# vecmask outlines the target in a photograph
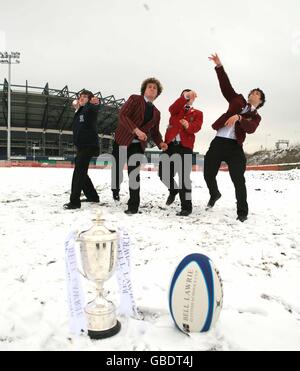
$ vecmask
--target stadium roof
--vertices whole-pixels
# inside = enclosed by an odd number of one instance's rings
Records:
[[[70,92],[67,85],[62,89],[54,89],[50,88],[48,83],[43,87],[39,87],[29,86],[27,80],[25,85],[11,85],[11,107],[12,111],[11,120],[11,124],[12,130],[22,131],[26,129],[29,131],[46,132],[68,132],[72,131],[72,122],[74,115],[74,110],[72,107],[73,100],[78,97],[80,93],[83,89],[77,92]],[[117,99],[112,95],[104,98],[99,90],[95,95],[100,98],[102,103],[99,107],[98,124],[99,134],[108,135],[113,134],[117,126],[119,109],[124,105],[125,99]],[[7,128],[8,87],[8,81],[5,79],[3,84],[0,84],[0,129]]]

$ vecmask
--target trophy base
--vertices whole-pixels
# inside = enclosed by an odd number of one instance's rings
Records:
[[[108,338],[114,336],[119,333],[119,332],[121,329],[121,325],[119,321],[117,321],[117,324],[112,328],[108,330],[102,331],[94,331],[88,330],[88,334],[91,339],[94,340],[100,340]]]

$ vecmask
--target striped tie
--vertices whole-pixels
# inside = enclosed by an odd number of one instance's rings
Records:
[[[249,112],[251,112],[251,106],[252,108],[251,104],[248,103],[242,111],[241,114],[245,114]]]

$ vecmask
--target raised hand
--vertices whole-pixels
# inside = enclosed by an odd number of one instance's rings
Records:
[[[79,101],[80,100],[76,99],[72,102],[72,105],[76,112],[79,108],[81,106],[79,105]]]
[[[197,93],[194,91],[189,91],[191,92],[186,92],[185,94],[185,98],[193,101],[197,98]]]
[[[214,62],[216,66],[222,66],[222,63],[217,53],[213,54],[209,57],[209,60]]]
[[[95,105],[99,105],[100,103],[100,101],[98,97],[93,97],[92,99],[91,97],[90,103]]]

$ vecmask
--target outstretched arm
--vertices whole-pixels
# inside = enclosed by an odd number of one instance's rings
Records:
[[[95,122],[97,119],[98,113],[99,111],[100,101],[98,97],[93,97],[89,103],[86,106],[88,118],[89,123],[90,122]]]
[[[228,77],[228,76],[225,71],[221,61],[218,55],[219,54],[214,54],[208,59],[214,62],[216,66],[216,70],[219,81],[220,87],[223,95],[228,102],[230,102],[237,94],[233,88]]]
[[[91,112],[89,111],[95,112],[97,113],[99,109],[100,104],[100,100],[99,98],[94,96],[87,105],[87,108],[89,112]]]

